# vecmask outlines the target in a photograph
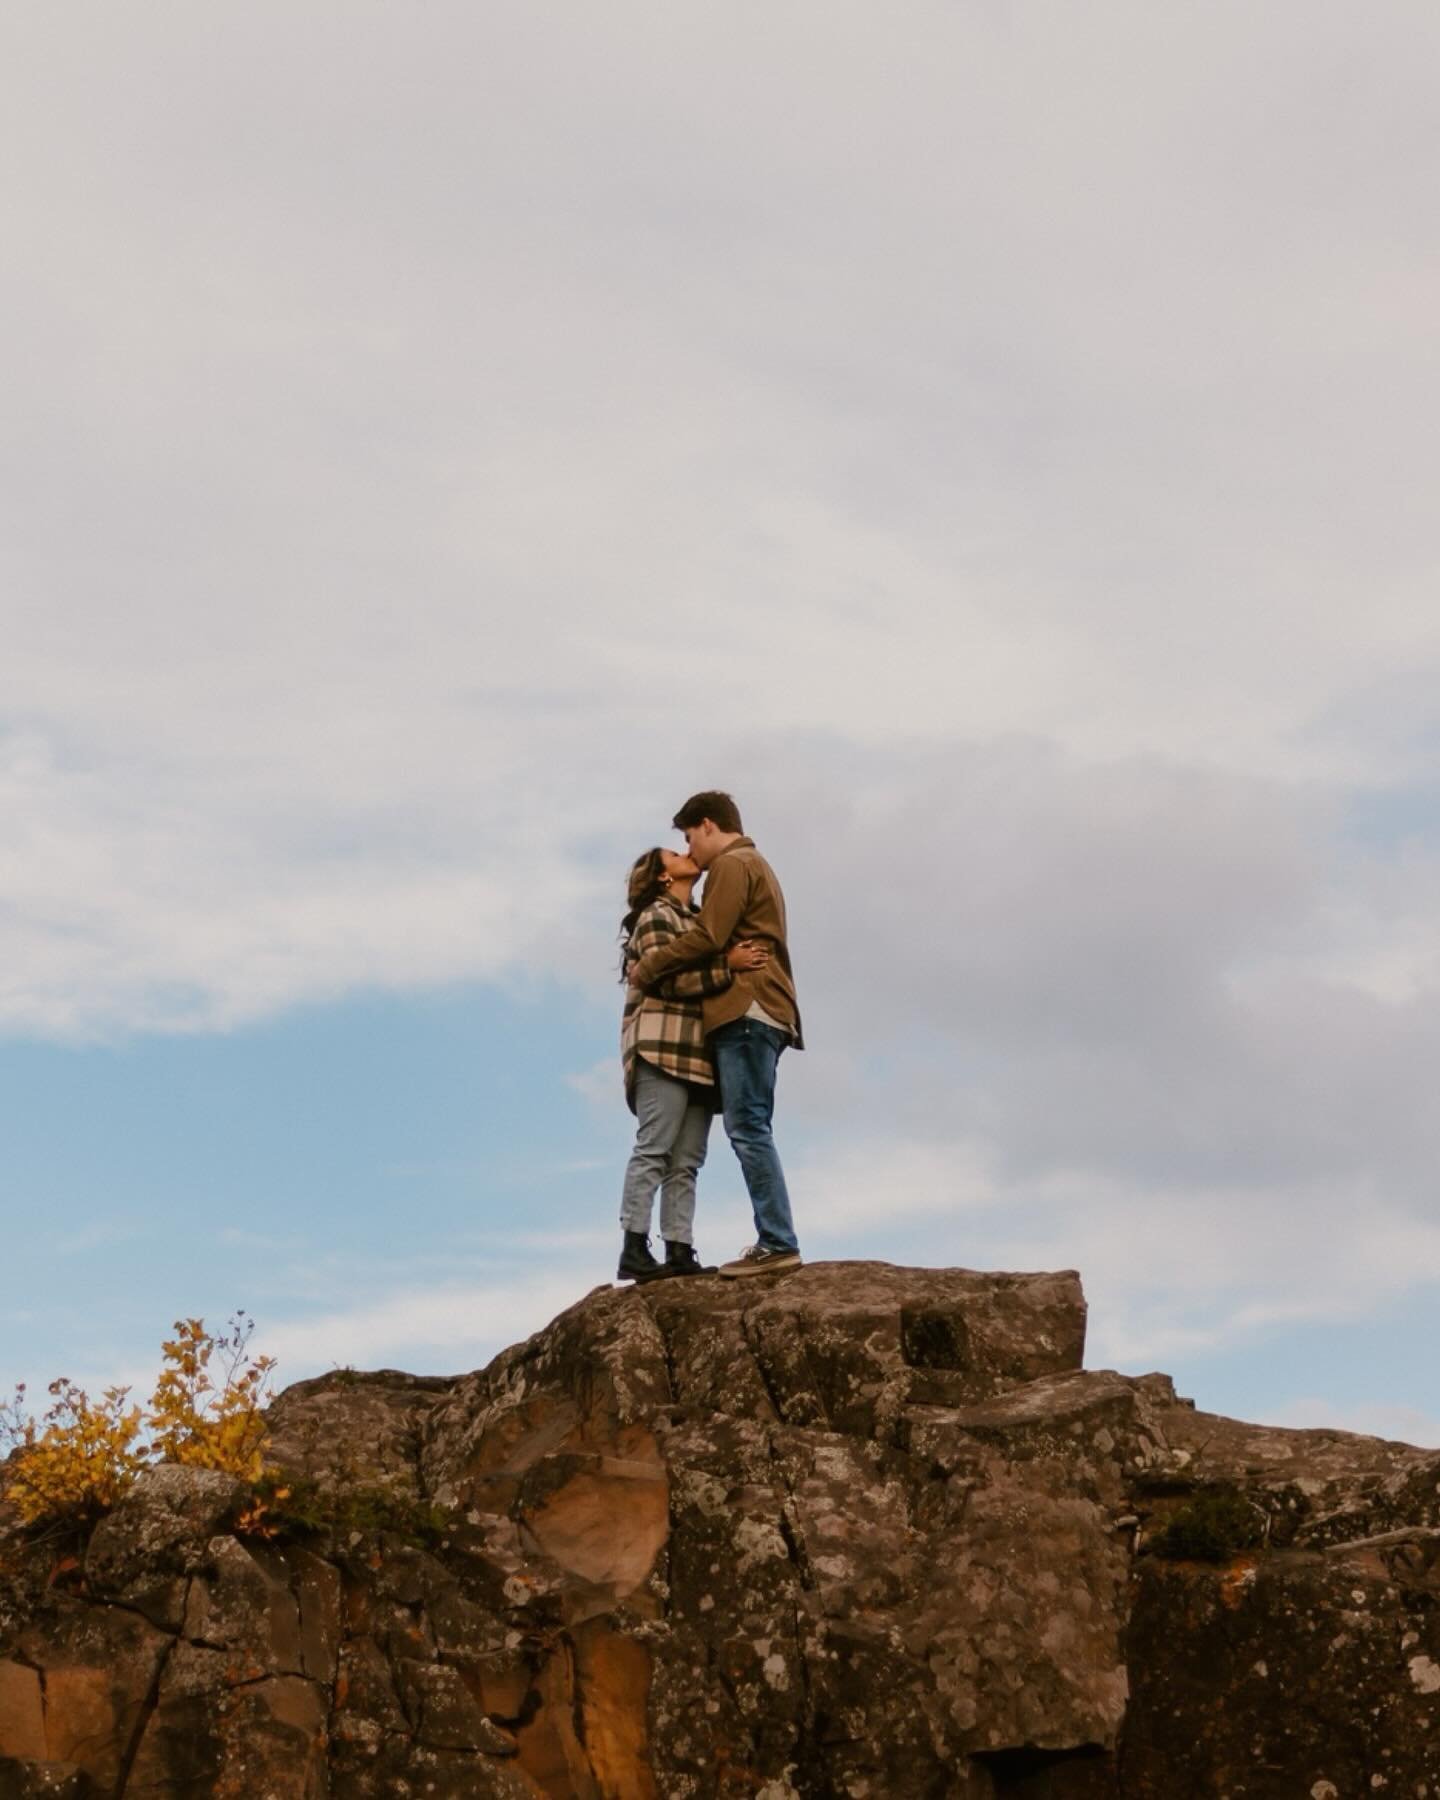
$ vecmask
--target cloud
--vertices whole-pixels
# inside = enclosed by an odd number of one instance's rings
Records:
[[[1319,1397],[1304,1397],[1289,1404],[1284,1420],[1267,1418],[1259,1421],[1303,1428],[1350,1431],[1423,1447],[1440,1449],[1440,1418],[1419,1408],[1378,1400],[1362,1400],[1339,1405]]]
[[[146,1226],[139,1221],[113,1220],[93,1220],[86,1224],[68,1227],[55,1237],[52,1244],[52,1253],[64,1257],[89,1255],[92,1251],[107,1249],[115,1245],[134,1241],[146,1235]]]
[[[282,1384],[337,1366],[402,1367],[417,1372],[461,1373],[483,1365],[502,1349],[541,1328],[595,1284],[595,1267],[551,1262],[541,1274],[465,1283],[426,1283],[349,1306],[274,1325],[257,1334],[256,1350],[277,1357]]]
[[[565,1078],[568,1085],[591,1105],[607,1112],[613,1111],[622,1091],[618,1065],[616,1056],[606,1056],[584,1070],[567,1074]]]
[[[1162,1369],[1273,1340],[1290,1327],[1370,1318],[1440,1283],[1440,1225],[1420,1195],[1391,1199],[1364,1179],[1163,1182],[1144,1179],[1118,1165],[1109,1173],[1077,1168],[1016,1170],[991,1145],[958,1137],[925,1140],[878,1138],[821,1150],[792,1164],[790,1183],[801,1240],[810,1256],[871,1256],[943,1266],[1032,1270],[1074,1267],[1083,1277],[1090,1308],[1089,1366]]]
[[[5,192],[3,222],[26,267],[7,324],[5,746],[0,801],[8,832],[0,1021],[50,1036],[226,1027],[354,987],[495,978],[542,953],[580,955],[570,922],[607,892],[584,852],[664,817],[680,769],[720,770],[799,731],[881,755],[904,736],[944,769],[969,746],[1025,737],[1076,768],[1168,758],[1170,800],[1218,767],[1247,780],[1400,781],[1427,765],[1440,643],[1430,591],[1433,262],[1409,226],[1427,202],[1423,164],[1394,148],[1429,98],[1407,78],[1437,33],[1427,8],[1392,7],[1383,32],[1293,3],[1259,16],[1115,4],[1098,20],[916,3],[895,16],[846,7],[656,27],[652,9],[621,5],[592,20],[435,6],[421,27],[363,3],[342,33],[324,6],[257,7],[227,28],[223,58],[195,20],[29,19],[16,28],[5,166],[46,172]],[[1204,857],[1245,822],[1219,820],[1197,834],[1168,948],[1207,898]],[[970,877],[1004,895],[1054,866],[1019,843]],[[1274,118],[1273,59],[1286,66],[1283,129]],[[1383,94],[1356,74],[1384,57]]]
[[[1113,1310],[1111,1354],[1142,1355],[1252,1329],[1357,1268],[1356,1304],[1434,1278],[1432,1173],[1440,1146],[1428,1081],[1440,1046],[1440,857],[1431,822],[1440,638],[1432,581],[1440,368],[1431,351],[1440,258],[1425,233],[1435,9],[1399,0],[1379,18],[1337,6],[828,4],[679,12],[512,7],[254,4],[223,23],[169,10],[138,19],[90,1],[9,28],[0,139],[0,222],[19,274],[0,308],[0,577],[6,639],[0,674],[0,1033],[70,1042],[232,1029],[359,989],[553,983],[581,1010],[611,1005],[622,870],[693,787],[732,785],[787,881],[811,1048],[784,1066],[785,1113],[837,1244],[889,1209],[954,1254],[1078,1260]],[[408,1293],[294,1327],[306,1355],[436,1354]],[[477,1353],[506,1311],[482,1282],[447,1304],[445,1331]],[[598,1066],[571,1079],[593,1095],[615,1080]],[[1396,1272],[1367,1260],[1373,1220]]]
[[[816,1151],[791,1163],[786,1182],[801,1205],[806,1247],[810,1254],[838,1253],[866,1238],[937,1220],[945,1221],[949,1243],[959,1235],[953,1222],[959,1219],[969,1224],[974,1214],[1001,1203],[983,1159],[974,1147],[962,1143],[939,1146],[906,1141],[862,1142]]]
[[[768,805],[795,862],[791,894],[797,961],[811,1042],[862,1062],[864,1075],[787,1063],[785,1080],[814,1114],[846,1119],[849,1132],[983,1143],[999,1176],[1020,1181],[1058,1171],[1123,1179],[1151,1189],[1269,1181],[1279,1190],[1371,1178],[1397,1198],[1422,1199],[1440,1143],[1425,1080],[1440,1019],[1436,989],[1422,986],[1395,1000],[1375,993],[1360,947],[1384,941],[1401,905],[1415,906],[1414,888],[1336,837],[1329,804],[1314,792],[1142,760],[1088,767],[1047,748],[1024,744],[955,749],[941,768],[924,756],[787,758],[797,791]]]

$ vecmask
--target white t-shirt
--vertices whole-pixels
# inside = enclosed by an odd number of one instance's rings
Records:
[[[787,1038],[792,1036],[790,1029],[771,1016],[759,1005],[758,1001],[752,1001],[744,1017],[753,1018],[782,1032]]]

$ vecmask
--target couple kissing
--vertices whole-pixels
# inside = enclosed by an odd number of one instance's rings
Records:
[[[744,832],[739,811],[729,794],[710,790],[688,798],[672,822],[685,838],[685,853],[658,847],[643,852],[629,871],[621,969],[627,987],[621,1037],[626,1099],[636,1119],[636,1139],[624,1176],[620,1220],[624,1236],[616,1278],[639,1282],[718,1272],[699,1260],[694,1245],[696,1185],[717,1110],[741,1169],[754,1214],[756,1242],[717,1271],[734,1279],[798,1268],[801,1262],[786,1182],[772,1132],[775,1081],[782,1053],[804,1047],[789,954],[784,895],[773,869]],[[664,1261],[649,1249],[650,1222],[658,1189]],[[703,902],[697,909],[691,896],[702,874],[705,878]]]

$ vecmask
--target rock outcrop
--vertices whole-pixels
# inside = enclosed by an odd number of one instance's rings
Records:
[[[1076,1800],[1440,1798],[1440,1454],[1336,1432],[1264,1429],[1197,1412],[1164,1377],[1083,1370],[1085,1305],[1074,1274],[983,1274],[845,1263],[735,1284],[696,1278],[594,1293],[481,1372],[448,1380],[344,1372],[289,1388],[272,1409],[272,1455],[332,1491],[384,1488],[392,1523],[266,1536],[227,1477],[167,1468],[146,1475],[75,1556],[10,1529],[0,1548],[0,1794],[161,1800],[573,1796],[593,1800],[827,1797]],[[1203,1562],[1154,1553],[1217,1496],[1246,1527]]]

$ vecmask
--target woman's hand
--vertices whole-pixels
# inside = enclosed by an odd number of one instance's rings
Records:
[[[737,972],[751,971],[763,967],[770,959],[770,951],[768,947],[754,940],[740,940],[731,946],[726,954],[726,962],[731,970]]]

